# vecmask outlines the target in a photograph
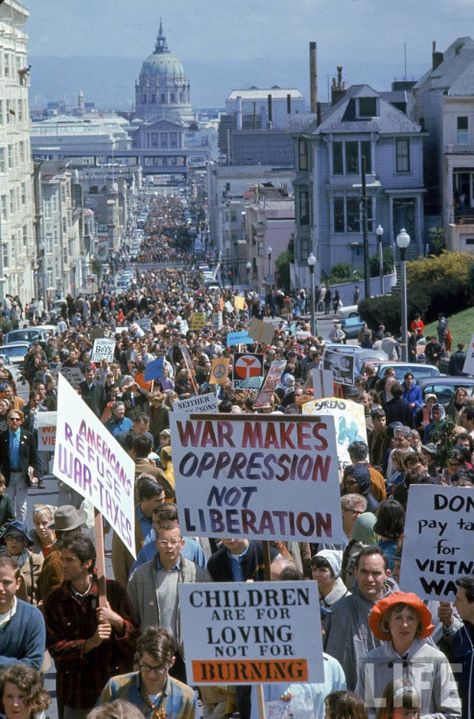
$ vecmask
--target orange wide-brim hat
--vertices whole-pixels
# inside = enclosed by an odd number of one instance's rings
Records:
[[[384,598],[379,600],[374,606],[371,611],[368,619],[370,628],[375,636],[379,639],[386,641],[391,639],[391,634],[382,628],[382,621],[388,610],[399,604],[404,604],[413,608],[419,616],[421,624],[421,629],[418,635],[419,638],[424,639],[430,636],[434,630],[434,626],[432,622],[432,614],[428,608],[416,594],[397,591]]]

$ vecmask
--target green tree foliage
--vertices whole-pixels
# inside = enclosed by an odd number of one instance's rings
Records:
[[[440,255],[445,247],[445,232],[444,228],[440,227],[432,227],[429,231],[430,240],[434,255]]]

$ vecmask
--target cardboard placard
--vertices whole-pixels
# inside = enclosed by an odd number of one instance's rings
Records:
[[[264,367],[264,355],[253,353],[235,353],[233,363],[233,379],[234,387],[239,389],[260,387],[263,381]]]
[[[332,371],[335,382],[348,386],[354,386],[355,380],[355,359],[354,355],[340,353],[329,350],[325,350],[323,357],[323,369],[330,370]]]
[[[102,337],[104,338],[96,338],[94,341],[93,349],[91,357],[92,361],[96,363],[99,363],[105,360],[107,362],[113,362],[114,358],[114,353],[116,344],[115,340]]]

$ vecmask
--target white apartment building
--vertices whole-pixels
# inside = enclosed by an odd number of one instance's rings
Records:
[[[29,70],[27,56],[27,36],[23,29],[29,15],[28,9],[15,0],[5,0],[0,6],[0,246],[0,299],[6,294],[18,295],[24,305],[35,295],[36,251],[34,221],[33,168],[30,147],[30,128],[28,94],[29,84]]]

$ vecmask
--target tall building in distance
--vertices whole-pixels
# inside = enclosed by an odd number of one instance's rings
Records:
[[[135,85],[135,108],[136,116],[147,122],[151,122],[162,119],[177,123],[187,124],[194,119],[191,105],[190,90],[190,82],[185,74],[183,66],[178,57],[169,51],[163,29],[163,25],[161,19],[154,52],[143,62],[139,78]]]
[[[5,0],[0,6],[0,302],[6,294],[18,295],[23,303],[30,301],[35,294],[35,283],[37,270],[33,186],[33,166],[30,147],[30,125],[28,96],[29,86],[29,67],[27,57],[27,37],[23,27],[29,15],[28,10],[16,0]]]

